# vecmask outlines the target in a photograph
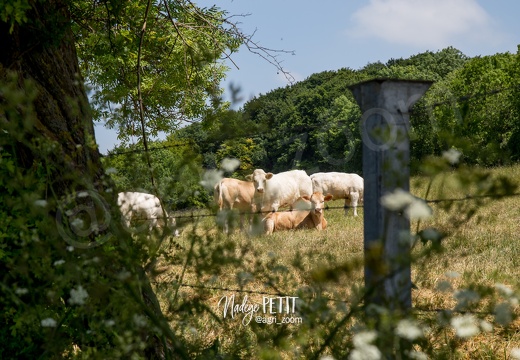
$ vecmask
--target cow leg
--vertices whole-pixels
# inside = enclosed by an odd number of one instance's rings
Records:
[[[344,206],[344,210],[345,216],[347,216],[349,211],[351,202],[350,197],[350,195],[346,195],[348,196],[345,198]]]
[[[271,235],[274,231],[274,220],[271,218],[266,218],[264,224],[264,230],[266,235]]]
[[[357,192],[355,192],[350,194],[350,198],[351,198],[350,202],[354,212],[354,216],[358,216],[357,211],[357,207],[359,199],[359,193]]]
[[[240,211],[239,215],[240,219],[240,230],[243,231],[244,229],[245,216],[244,212]]]

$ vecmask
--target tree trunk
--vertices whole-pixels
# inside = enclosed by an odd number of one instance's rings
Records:
[[[80,190],[91,189],[103,192],[103,184],[106,184],[99,153],[95,140],[93,122],[84,85],[80,73],[73,35],[70,26],[71,21],[68,10],[68,4],[64,1],[34,1],[31,8],[26,14],[29,21],[22,25],[14,25],[11,31],[9,24],[0,21],[0,83],[5,83],[15,75],[20,89],[27,93],[35,90],[33,124],[18,124],[21,130],[18,134],[8,134],[14,137],[12,149],[3,149],[11,152],[16,159],[18,165],[26,169],[30,169],[40,162],[52,162],[51,190],[58,198]],[[143,269],[138,265],[134,270],[142,283],[141,290],[141,299],[155,316],[164,319],[157,300]],[[147,347],[146,352],[150,357],[162,358],[167,350],[157,336],[146,336]],[[50,159],[44,157],[34,151],[34,147],[28,145],[43,139],[56,142]],[[17,126],[8,114],[0,114],[0,121],[12,127]],[[116,192],[112,192],[113,199],[110,203],[114,204]],[[5,100],[0,90],[0,103]]]
[[[31,22],[22,26],[15,26],[11,34],[7,23],[0,23],[0,79],[4,80],[11,71],[17,74],[20,88],[24,88],[24,80],[31,80],[36,87],[37,94],[34,104],[36,119],[32,136],[44,136],[59,143],[61,147],[55,150],[55,160],[62,165],[57,171],[56,184],[60,184],[55,188],[60,194],[69,191],[71,184],[66,180],[70,172],[82,174],[85,180],[97,184],[102,172],[99,153],[95,144],[94,128],[87,97],[80,74],[73,36],[70,27],[70,20],[65,3],[58,1],[49,2],[35,2],[33,9],[27,15]],[[30,167],[35,156],[21,148],[21,159],[23,166]]]

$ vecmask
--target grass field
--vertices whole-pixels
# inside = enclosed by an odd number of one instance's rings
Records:
[[[203,304],[214,314],[196,317],[187,328],[177,326],[180,333],[202,346],[211,346],[217,339],[221,349],[228,350],[243,346],[243,357],[286,358],[303,358],[320,347],[338,319],[358,303],[360,289],[363,285],[363,211],[358,209],[359,217],[344,216],[342,209],[332,209],[325,212],[330,227],[321,232],[306,230],[275,233],[271,236],[248,236],[238,230],[227,236],[216,230],[214,217],[201,218],[196,225],[189,225],[178,240],[179,247],[169,252],[170,257],[163,259],[160,266],[164,272],[156,278],[163,307],[172,313],[172,324],[179,321],[174,314],[181,306],[192,303]],[[414,316],[425,326],[424,338],[430,345],[415,345],[417,350],[428,351],[433,358],[458,359],[509,359],[511,350],[520,346],[520,323],[517,319],[516,296],[520,294],[520,196],[433,203],[434,216],[426,222],[411,225],[412,231],[433,227],[446,234],[442,251],[421,258],[427,247],[421,244],[415,246],[413,252],[419,258],[412,266]],[[287,340],[282,343],[263,341],[262,336],[279,330],[272,325],[242,324],[241,319],[224,319],[219,300],[231,294],[260,303],[266,294],[284,294],[300,297],[308,306],[304,325],[294,325],[286,330]],[[438,175],[427,189],[430,178],[414,177],[411,181],[411,192],[417,196],[430,199],[454,199],[493,190],[493,179],[503,176],[517,183],[520,177],[520,166],[492,169],[492,178],[480,177],[477,185],[469,185],[455,172]],[[469,339],[458,338],[451,327],[443,325],[442,314],[463,314],[467,310],[479,319],[487,321],[494,326]],[[351,330],[363,320],[360,314],[349,318],[335,338],[330,340],[330,346],[351,346]],[[506,326],[497,323],[494,315],[497,305],[507,301],[511,310],[511,322]],[[514,290],[514,294],[500,295],[495,284],[502,284]],[[207,289],[182,285],[176,294],[175,286],[178,282],[188,285],[203,286]],[[342,201],[334,201],[328,206],[341,208]],[[462,299],[462,295],[471,295],[469,300]],[[473,215],[468,220],[466,214],[476,211]],[[465,310],[450,313],[444,310]],[[258,344],[258,349],[246,348]],[[315,306],[314,316],[309,309]],[[328,313],[320,317],[320,310]]]

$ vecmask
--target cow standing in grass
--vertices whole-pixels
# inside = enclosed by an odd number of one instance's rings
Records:
[[[301,170],[294,170],[276,174],[268,173],[261,169],[257,169],[251,174],[246,177],[247,180],[253,182],[255,191],[255,202],[259,210],[264,211],[277,211],[279,207],[289,206],[295,202],[298,198],[305,196],[310,196],[312,193],[312,181],[305,171]]]
[[[117,202],[122,215],[122,222],[125,228],[129,231],[135,233],[145,229],[151,230],[159,226],[164,226],[166,223],[168,227],[173,228],[176,224],[175,219],[169,215],[167,211],[162,207],[159,198],[151,194],[136,192],[120,192],[118,196]],[[141,223],[141,226],[133,228],[131,227],[132,223]],[[180,235],[176,229],[175,235]]]
[[[350,207],[353,207],[354,216],[357,216],[357,204],[363,202],[364,182],[362,177],[356,174],[343,173],[339,172],[323,172],[312,174],[310,177],[312,181],[313,191],[318,191],[324,194],[331,194],[334,200],[339,199],[345,199],[345,215],[347,215]]]
[[[276,212],[268,214],[263,220],[265,233],[269,235],[276,231],[290,230],[295,229],[307,229],[326,230],[327,224],[323,211],[325,202],[332,199],[332,195],[325,196],[319,192],[315,192],[310,196],[305,196],[301,197],[291,206],[292,210],[283,212]]]
[[[214,188],[214,199],[219,208],[219,212],[236,209],[240,212],[240,224],[242,229],[244,225],[244,215],[249,215],[249,218],[256,211],[256,207],[254,201],[255,188],[252,182],[244,181],[232,178],[224,178],[217,183]],[[228,219],[225,219],[224,227],[227,233],[228,227]]]

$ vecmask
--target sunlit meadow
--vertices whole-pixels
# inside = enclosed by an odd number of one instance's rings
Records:
[[[268,333],[273,325],[243,324],[242,318],[223,318],[221,299],[232,294],[242,299],[246,294],[251,302],[260,302],[263,296],[287,295],[313,299],[319,296],[340,313],[360,305],[359,289],[363,286],[363,210],[358,208],[359,217],[345,216],[342,201],[329,202],[326,214],[329,226],[325,231],[301,230],[275,233],[271,236],[249,236],[237,229],[228,236],[217,230],[214,217],[193,218],[197,221],[186,226],[175,247],[170,247],[168,254],[173,257],[161,259],[158,268],[161,272],[156,279],[164,310],[170,311],[179,306],[189,306],[190,300],[202,298],[209,312],[190,325],[188,336],[209,346],[217,339],[223,349],[239,346],[236,339],[259,345],[259,350],[244,350],[244,356],[286,358],[303,357],[301,349],[318,350],[323,343],[314,339],[317,335],[308,323],[300,335],[297,325],[293,325],[287,344],[277,345],[282,351],[268,354],[257,331],[251,331],[251,327],[263,326]],[[413,303],[412,320],[402,320],[393,328],[398,336],[423,339],[412,348],[420,359],[423,351],[433,358],[458,359],[514,359],[520,347],[520,336],[517,304],[520,286],[520,238],[520,196],[459,200],[472,194],[472,189],[465,188],[455,175],[457,169],[431,178],[416,176],[411,179],[411,194],[427,200],[453,199],[458,201],[429,202],[434,214],[429,220],[411,223],[412,233],[433,227],[446,236],[442,241],[442,248],[423,256],[427,246],[418,241],[412,250],[418,260],[412,265]],[[192,234],[208,237],[208,250],[222,243],[221,253],[234,252],[238,261],[223,265],[216,271],[205,273],[190,260],[189,253],[204,251],[204,245],[193,247]],[[351,358],[360,355],[355,342],[364,337],[352,337],[354,333],[361,333],[362,310],[344,323],[345,331],[338,334],[352,347]],[[520,179],[520,166],[493,169],[493,176],[506,176],[512,180]],[[478,213],[467,220],[463,214],[479,200]],[[333,276],[325,269],[333,269]],[[184,284],[176,291],[178,283]]]

